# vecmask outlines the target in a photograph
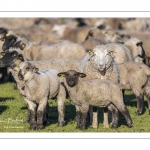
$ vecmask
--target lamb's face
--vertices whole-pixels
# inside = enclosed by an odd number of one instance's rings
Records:
[[[0,40],[3,41],[4,41],[6,35],[8,31],[8,30],[4,28],[0,28]]]
[[[92,64],[94,68],[100,71],[104,71],[108,68],[106,67],[109,67],[112,60],[112,59],[109,52],[105,46],[101,45],[99,46],[97,46],[94,50],[93,48],[93,53],[90,61],[91,61]]]
[[[33,78],[33,74],[37,71],[38,71],[38,68],[34,67],[31,63],[27,62],[23,62],[21,63],[20,63],[19,67],[18,78],[21,80],[28,81],[32,79]]]
[[[76,72],[75,70],[70,70],[66,72],[62,72],[57,75],[60,77],[62,76],[65,77],[67,84],[71,87],[73,87],[77,85],[78,83],[79,77],[84,78],[82,77],[86,77],[87,76],[83,73]]]

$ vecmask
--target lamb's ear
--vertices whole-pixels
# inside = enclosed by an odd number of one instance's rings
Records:
[[[109,51],[109,55],[111,55],[111,57],[115,58],[115,56],[116,52],[114,51]]]
[[[38,68],[34,66],[33,67],[33,71],[35,72],[39,71],[39,68]]]
[[[20,45],[20,49],[22,50],[27,46],[25,45],[27,44],[23,43],[21,44]]]
[[[23,56],[24,55],[20,54],[18,55],[18,59],[22,61],[23,63],[25,61]]]
[[[93,51],[89,51],[87,52],[90,56],[94,55],[94,52]]]
[[[57,76],[62,78],[65,77],[65,72],[61,72],[57,74]]]
[[[5,54],[5,52],[1,52],[0,54],[0,58],[2,58]]]
[[[80,74],[78,75],[81,79],[82,78],[86,77],[86,74],[82,73],[78,73]]]

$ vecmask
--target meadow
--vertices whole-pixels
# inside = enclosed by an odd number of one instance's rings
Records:
[[[47,125],[44,129],[40,130],[31,130],[29,129],[29,125],[26,121],[27,117],[27,107],[23,99],[18,90],[14,90],[13,86],[13,82],[5,82],[0,84],[0,132],[13,132],[11,133],[20,132],[26,132],[30,133],[35,132],[44,132],[44,133],[48,132],[59,133],[64,132],[71,133],[78,132],[76,133],[95,132],[102,132],[106,133],[117,132],[127,132],[131,133],[148,132],[150,131],[150,116],[148,113],[147,101],[145,97],[145,108],[144,112],[141,116],[136,115],[136,101],[135,97],[132,92],[133,91],[125,91],[125,97],[126,105],[130,113],[133,123],[133,127],[128,129],[125,118],[120,113],[119,116],[118,128],[114,129],[110,128],[104,128],[103,125],[103,113],[102,108],[98,108],[99,116],[99,125],[98,129],[93,129],[91,125],[89,123],[87,118],[87,128],[86,130],[82,130],[76,129],[75,115],[75,109],[74,105],[71,101],[70,99],[66,99],[65,108],[65,126],[63,127],[58,127],[57,124],[58,117],[57,106],[56,100],[53,100],[49,99],[49,107],[50,105],[49,114],[49,121]]]

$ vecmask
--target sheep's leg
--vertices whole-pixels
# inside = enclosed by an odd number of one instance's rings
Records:
[[[112,128],[116,128],[118,125],[119,113],[117,108],[112,104],[111,103],[108,107],[108,108],[112,115]]]
[[[47,102],[46,108],[44,114],[43,124],[45,127],[48,121],[49,108],[49,104]]]
[[[79,129],[80,128],[81,120],[81,114],[80,107],[77,105],[75,105],[76,111],[76,120],[77,124],[76,129]]]
[[[133,125],[131,117],[130,116],[129,112],[127,108],[124,104],[125,103],[116,103],[115,105],[118,109],[123,115],[125,118],[127,122],[128,127],[130,127],[130,128],[133,126],[132,123]]]
[[[150,114],[150,85],[146,86],[144,88],[144,93],[147,98],[148,104],[149,116]]]
[[[26,100],[26,101],[28,105],[28,111],[30,115],[29,123],[30,125],[30,129],[36,129],[36,124],[37,126],[36,121],[36,117],[37,113],[36,115],[36,109],[37,105],[29,100]]]
[[[142,89],[140,89],[132,88],[132,90],[136,97],[137,101],[137,115],[141,115],[143,113],[144,105],[144,95]]]
[[[94,107],[93,105],[93,114],[92,127],[94,128],[98,128],[98,111],[97,107]]]
[[[104,108],[103,109],[103,113],[104,117],[103,121],[104,119],[103,124],[104,128],[109,128],[108,115],[108,108],[106,107]]]
[[[44,121],[47,107],[47,101],[48,99],[47,98],[43,98],[40,102],[37,110],[37,129],[41,129],[45,126],[42,125],[44,125]]]
[[[80,129],[83,130],[86,128],[86,120],[87,114],[89,107],[89,105],[83,105],[78,107],[80,107],[80,114],[81,112],[80,117]]]
[[[65,122],[64,120],[65,112],[65,106],[66,94],[66,90],[65,89],[61,84],[60,88],[57,98],[58,113],[58,126],[60,127],[64,126]]]
[[[90,104],[88,113],[89,117],[89,121],[91,125],[92,124],[93,118],[93,105],[92,107]]]

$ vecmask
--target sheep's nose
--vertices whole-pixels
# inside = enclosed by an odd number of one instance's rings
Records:
[[[2,46],[3,51],[6,51],[7,50],[7,46],[5,45]]]

